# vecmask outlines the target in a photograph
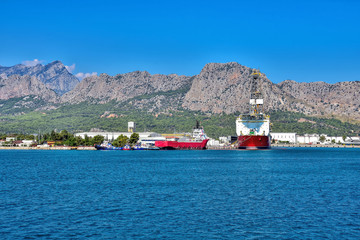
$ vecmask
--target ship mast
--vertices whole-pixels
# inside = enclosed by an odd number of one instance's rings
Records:
[[[263,117],[263,98],[262,94],[260,90],[260,82],[261,74],[259,70],[254,69],[252,75],[251,73],[252,78],[251,85],[250,107],[249,112],[253,119],[262,119]]]

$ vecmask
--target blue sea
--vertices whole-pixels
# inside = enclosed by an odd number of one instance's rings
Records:
[[[195,239],[360,239],[360,149],[306,148],[286,148],[260,151],[228,151],[222,150],[186,151],[72,151],[50,150],[0,150],[0,239]]]

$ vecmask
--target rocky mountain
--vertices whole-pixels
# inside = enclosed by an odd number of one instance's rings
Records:
[[[36,95],[53,102],[59,101],[68,105],[83,102],[106,103],[114,99],[124,110],[141,109],[153,113],[175,111],[183,109],[206,112],[210,114],[223,112],[228,114],[237,112],[244,113],[248,111],[248,103],[250,95],[252,69],[234,62],[226,63],[208,63],[199,74],[191,77],[172,74],[168,75],[156,74],[152,75],[145,71],[138,71],[112,76],[105,74],[85,78],[80,83],[73,75],[69,73],[61,62],[56,61],[44,66],[38,65],[31,67],[25,66],[20,64],[12,67],[0,67],[0,99],[6,99],[31,95]],[[265,101],[265,112],[276,111],[285,111],[298,112],[309,115],[339,118],[346,121],[351,120],[360,121],[360,81],[331,84],[323,82],[303,83],[287,80],[277,84],[272,83],[263,72],[259,82]],[[62,96],[58,98],[52,89]]]
[[[88,100],[96,100],[103,103],[111,100],[124,101],[137,96],[146,95],[162,92],[174,91],[180,89],[185,88],[191,84],[191,78],[186,76],[180,76],[175,74],[167,75],[156,74],[152,75],[145,71],[137,71],[124,74],[119,74],[115,76],[110,76],[106,74],[102,74],[99,76],[92,76],[84,79],[71,91],[62,96],[62,102],[73,103],[82,102]]]
[[[230,113],[238,111],[243,112],[248,109],[248,103],[250,95],[252,69],[233,62],[225,64],[217,63],[209,63],[203,68],[199,75],[195,76],[191,87],[189,91],[186,95],[183,103],[183,107],[188,109],[219,113],[221,112]],[[283,109],[287,106],[284,103],[285,100],[281,90],[262,74],[261,81],[264,96],[268,101],[267,107],[272,108]]]
[[[0,76],[0,99],[3,100],[14,98],[24,97],[32,95],[33,96],[39,96],[43,99],[52,102],[57,102],[57,97],[56,93],[52,90],[48,89],[39,79],[33,76],[26,75],[22,76],[18,75],[11,75],[7,77],[5,76]]]
[[[260,79],[262,92],[265,100],[265,111],[273,111],[275,110],[301,112],[309,115],[328,116],[336,116],[341,118],[356,119],[360,119],[360,114],[359,109],[360,105],[360,82],[342,82],[334,84],[330,84],[322,82],[306,83],[298,83],[294,81],[285,81],[279,84],[273,84],[263,73]],[[248,109],[248,102],[250,95],[250,82],[252,69],[241,65],[237,63],[209,63],[203,69],[199,75],[195,76],[191,87],[189,91],[186,95],[182,106],[187,109],[218,113],[223,112],[228,113],[232,113],[237,111],[245,113]]]
[[[59,61],[54,61],[54,62],[44,65],[39,64],[35,66],[27,66],[20,64],[10,67],[6,67],[0,66],[0,75],[4,76],[19,75],[23,76],[27,75],[36,77],[42,82],[50,89],[54,90],[57,94],[61,95],[73,89],[79,82],[79,81],[75,76],[68,72],[64,64]]]
[[[286,80],[278,84],[281,90],[290,95],[298,102],[301,102],[309,108],[305,112],[304,109],[297,109],[294,103],[290,105],[290,110],[295,111],[301,111],[310,114],[332,116],[339,116],[345,120],[352,119],[360,120],[360,81],[346,82],[341,82],[333,84],[330,84],[323,82],[301,83],[290,80]]]

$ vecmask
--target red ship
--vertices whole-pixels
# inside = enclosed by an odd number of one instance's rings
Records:
[[[264,103],[262,95],[260,91],[259,82],[260,77],[261,79],[261,73],[256,70],[253,70],[252,77],[251,93],[250,102],[250,109],[248,114],[244,114],[239,116],[236,121],[236,130],[238,137],[238,141],[237,139],[239,149],[268,149],[271,147],[270,142],[270,117],[263,114],[263,105]]]
[[[207,142],[210,140],[207,138],[203,128],[199,126],[199,122],[197,120],[196,125],[197,126],[193,128],[193,132],[192,137],[184,137],[176,140],[170,141],[171,140],[159,141],[155,141],[155,147],[159,147],[160,149],[175,150],[182,150],[186,149],[191,150],[201,150],[206,149]]]

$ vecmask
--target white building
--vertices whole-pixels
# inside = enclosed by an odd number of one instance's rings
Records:
[[[340,143],[338,142],[342,143],[345,141],[343,141],[343,137],[333,137],[329,136],[331,137],[325,135],[326,137],[326,138],[325,142],[330,144],[331,143],[335,142],[336,143]]]
[[[228,137],[222,136],[224,137],[219,137],[219,141],[222,143],[224,143],[228,144],[229,142],[229,141]]]
[[[22,147],[29,147],[35,143],[35,141],[33,140],[22,140],[22,143],[19,145]]]
[[[16,140],[16,137],[6,137],[6,142],[11,142]]]
[[[136,126],[135,122],[128,122],[128,132],[131,132],[132,133],[136,131]]]
[[[134,133],[130,132],[83,132],[81,133],[76,133],[75,136],[79,136],[84,139],[86,137],[84,136],[90,137],[94,137],[98,135],[103,136],[105,141],[112,141],[116,139],[121,135],[125,136],[129,138]],[[153,132],[138,132],[139,136],[139,141],[144,142],[153,143],[157,140],[166,140],[166,138],[157,133]]]
[[[280,142],[278,141],[284,142],[288,142],[292,144],[298,143],[297,142],[297,134],[295,133],[275,133],[271,132],[270,134],[273,141],[274,140],[276,142]]]
[[[219,140],[217,140],[210,138],[207,144],[207,146],[217,146],[220,147],[218,146],[223,146],[223,144],[221,144]]]
[[[320,142],[319,139],[320,139],[320,135],[316,134],[306,134],[303,136],[297,136],[297,143],[300,144],[316,144]]]

